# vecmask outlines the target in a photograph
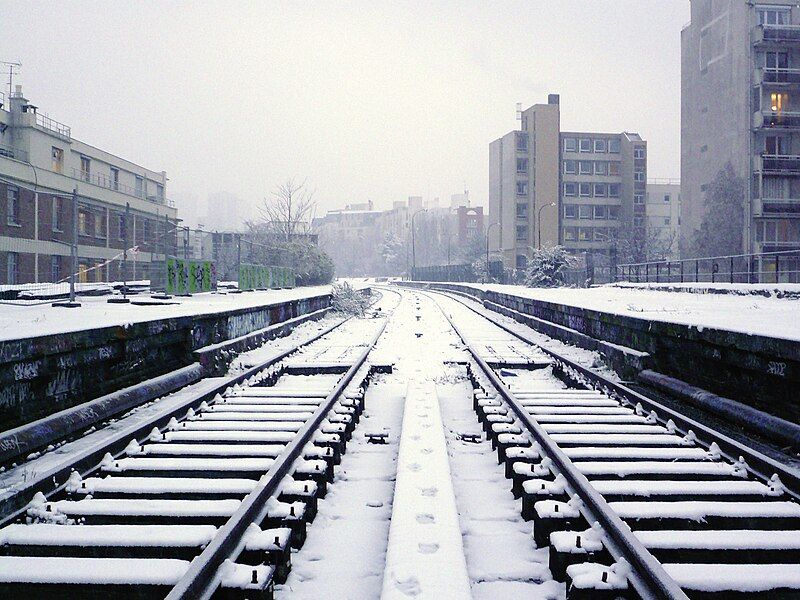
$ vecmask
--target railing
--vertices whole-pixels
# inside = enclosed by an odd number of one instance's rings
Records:
[[[763,215],[776,216],[781,214],[795,216],[800,216],[800,198],[755,198],[756,208],[756,214]]]
[[[647,184],[658,185],[680,185],[680,178],[652,178],[647,180]]]
[[[800,69],[778,68],[762,68],[758,70],[762,83],[800,83]]]
[[[800,283],[800,241],[785,243],[796,247],[790,250],[688,259],[654,261],[616,265],[615,281],[667,283],[706,282],[717,283]]]
[[[71,138],[71,128],[46,116],[36,113],[36,124],[41,127],[69,139]]]
[[[800,155],[765,154],[761,154],[761,170],[764,172],[787,173],[785,172],[800,173]]]
[[[800,127],[800,112],[794,111],[777,111],[765,110],[756,113],[755,124],[756,127],[778,128],[785,128]]]
[[[800,42],[800,27],[791,25],[773,25],[763,24],[756,27],[756,41],[785,42]]]
[[[71,178],[87,182],[95,185],[154,203],[174,207],[174,202],[163,197],[153,196],[146,196],[143,189],[139,189],[120,183],[109,176],[88,172],[81,169],[71,168]]]
[[[24,162],[28,162],[28,152],[9,146],[0,143],[0,156],[17,160]]]

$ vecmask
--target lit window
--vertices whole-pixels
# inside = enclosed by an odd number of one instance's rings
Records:
[[[591,233],[592,229],[588,227],[582,227],[578,229],[578,241],[591,241]]]
[[[771,111],[779,113],[784,111],[788,106],[789,97],[787,93],[783,93],[773,92],[770,97],[770,107]]]
[[[563,227],[563,239],[566,241],[575,241],[577,237],[577,227]]]

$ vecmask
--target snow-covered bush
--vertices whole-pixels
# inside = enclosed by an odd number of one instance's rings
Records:
[[[363,316],[369,305],[369,299],[351,286],[348,282],[335,283],[332,288],[332,300],[331,304],[333,311],[348,315],[359,316]]]
[[[529,260],[525,275],[525,285],[529,287],[555,287],[564,285],[565,272],[572,264],[572,258],[561,245],[548,248],[536,249]]]

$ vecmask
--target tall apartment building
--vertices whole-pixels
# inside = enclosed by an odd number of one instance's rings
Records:
[[[172,248],[176,243],[174,231],[176,210],[166,197],[167,174],[150,170],[74,139],[70,128],[41,114],[23,95],[20,85],[9,99],[0,93],[0,195],[0,273],[0,284],[17,284],[61,281],[70,274],[73,237],[73,190],[77,190],[78,265],[81,281],[101,281],[119,278],[119,260],[110,260],[120,255],[125,245],[138,251],[128,255],[127,277],[132,278],[148,278],[152,261],[163,261],[165,244]]]
[[[645,200],[647,169],[647,145],[637,133],[562,132],[560,128],[560,102],[558,94],[550,94],[547,104],[537,104],[520,113],[520,129],[509,133],[490,144],[489,175],[489,216],[488,221],[490,250],[500,252],[506,268],[524,268],[533,248],[561,244],[571,252],[609,253],[622,223],[629,223],[632,234],[643,235],[645,226]]]
[[[744,227],[741,236],[741,251],[765,252],[800,248],[800,9],[797,4],[772,0],[691,0],[691,23],[681,31],[681,101],[682,105],[681,128],[681,251],[686,256],[691,250],[694,232],[699,228],[706,210],[705,195],[708,185],[728,162],[745,183]]]
[[[679,255],[679,245],[681,221],[680,217],[681,205],[680,181],[676,179],[653,179],[648,182],[645,203],[646,223],[648,240],[652,240],[654,254],[647,258],[664,258],[677,259]]]

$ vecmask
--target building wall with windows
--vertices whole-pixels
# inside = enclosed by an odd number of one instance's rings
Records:
[[[679,258],[679,245],[681,221],[681,188],[680,181],[667,179],[663,180],[656,179],[648,182],[645,204],[648,242],[652,241],[653,251],[659,254],[663,253],[665,258],[675,259]]]
[[[747,252],[800,249],[800,7],[773,0],[720,2],[713,0],[694,0],[691,5],[691,23],[682,30],[681,117],[681,251],[685,257],[693,253],[693,240],[706,212],[705,193],[710,183],[729,162],[745,183],[744,225],[741,237],[741,250]]]
[[[174,247],[176,211],[166,196],[166,173],[149,170],[74,139],[69,127],[41,115],[16,86],[17,90],[0,111],[0,266],[0,284],[37,283],[59,281],[71,274],[70,245],[73,241],[73,189],[77,192],[78,268],[80,281],[103,281],[120,278],[120,266],[117,258],[126,247],[138,250],[129,254],[126,276],[130,278],[147,278],[151,270],[150,262],[163,260],[164,250]]]

